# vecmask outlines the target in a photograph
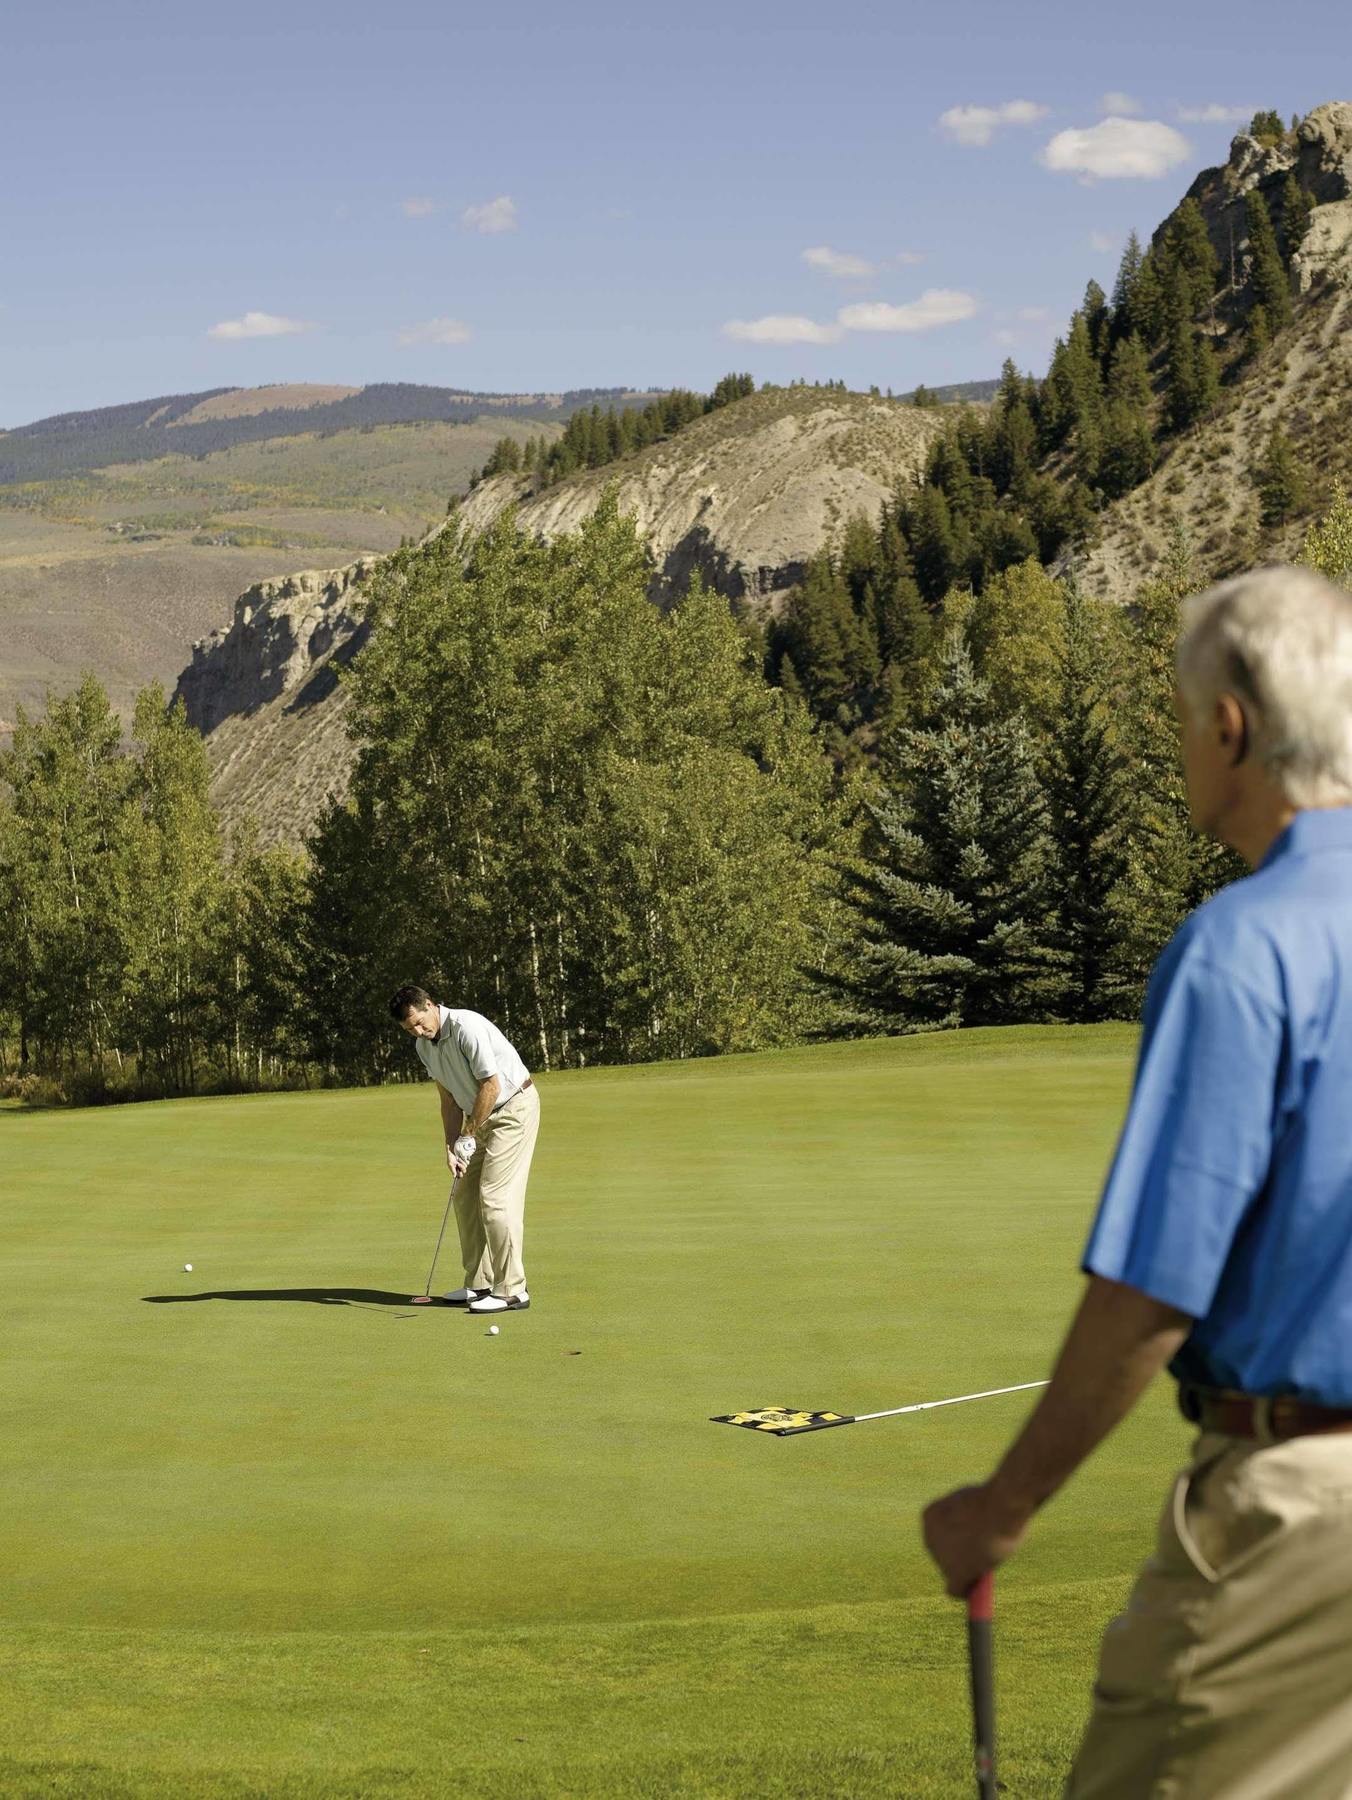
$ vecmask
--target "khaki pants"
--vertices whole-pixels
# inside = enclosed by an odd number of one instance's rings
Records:
[[[1272,1445],[1203,1433],[1161,1516],[1155,1553],[1141,1571],[1124,1613],[1104,1633],[1093,1711],[1065,1792],[1075,1800],[1345,1800],[1352,1795],[1352,1434],[1311,1435]]]
[[[538,1130],[540,1106],[534,1083],[490,1115],[469,1168],[457,1186],[455,1208],[467,1288],[488,1289],[503,1299],[527,1293],[522,1257],[526,1187]]]

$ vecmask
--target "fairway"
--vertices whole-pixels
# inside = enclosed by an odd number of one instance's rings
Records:
[[[983,1031],[546,1077],[525,1241],[533,1308],[489,1339],[483,1319],[398,1303],[421,1289],[446,1196],[437,1107],[427,1086],[201,1100],[80,1112],[0,1113],[0,1168],[5,1197],[0,1793],[94,1795],[952,1795],[969,1791],[962,1610],[945,1600],[918,1543],[917,1510],[943,1488],[982,1476],[1036,1395],[1021,1394],[784,1440],[708,1423],[711,1415],[770,1404],[861,1413],[1042,1378],[1080,1286],[1077,1260],[1126,1097],[1134,1032],[1111,1026]],[[1096,1639],[1150,1541],[1155,1510],[1188,1441],[1163,1383],[1062,1496],[997,1583],[997,1680],[1009,1794],[1055,1794],[1084,1715]],[[436,1288],[460,1282],[452,1227]]]

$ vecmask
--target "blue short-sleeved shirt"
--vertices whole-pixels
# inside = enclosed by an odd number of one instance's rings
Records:
[[[1196,1324],[1171,1367],[1177,1378],[1259,1394],[1291,1393],[1327,1405],[1352,1406],[1352,808],[1300,812],[1253,874],[1223,890],[1188,918],[1160,956],[1146,995],[1141,1048],[1129,1111],[1083,1260],[1084,1271],[1118,1281],[1193,1316]]]

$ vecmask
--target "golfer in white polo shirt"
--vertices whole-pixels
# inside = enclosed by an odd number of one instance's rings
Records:
[[[390,1013],[416,1041],[416,1053],[438,1087],[448,1166],[456,1178],[455,1211],[464,1265],[464,1285],[446,1294],[446,1300],[480,1314],[526,1310],[530,1304],[522,1258],[525,1194],[539,1123],[539,1095],[517,1050],[491,1021],[475,1011],[441,1006],[419,986],[402,986],[390,1001]]]

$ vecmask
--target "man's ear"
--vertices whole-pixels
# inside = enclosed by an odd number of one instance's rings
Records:
[[[1217,698],[1214,719],[1220,746],[1230,752],[1230,767],[1237,767],[1245,761],[1249,748],[1249,725],[1243,706],[1233,694],[1223,693]]]

